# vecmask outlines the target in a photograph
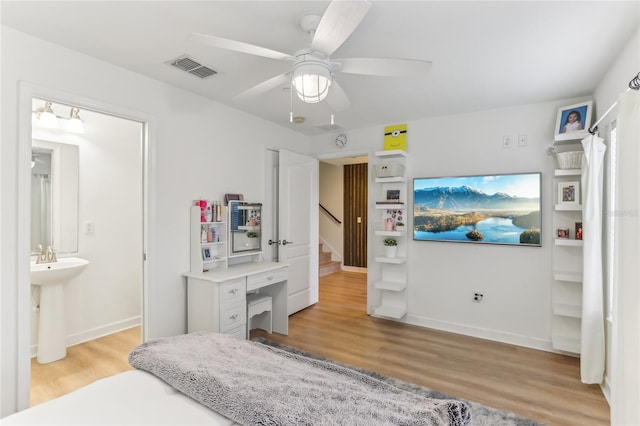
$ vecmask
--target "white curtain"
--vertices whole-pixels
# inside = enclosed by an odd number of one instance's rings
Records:
[[[31,203],[31,243],[32,251],[39,244],[45,247],[52,244],[51,203],[51,183],[48,175],[32,175]]]
[[[582,140],[584,152],[584,159],[582,167],[583,243],[583,264],[581,338],[581,380],[585,383],[600,384],[603,380],[605,365],[605,327],[603,292],[602,236],[603,202],[603,174],[604,156],[606,148],[602,138],[591,135]]]
[[[617,193],[615,209],[612,213],[615,221],[615,239],[617,243],[614,247],[615,260],[614,264],[612,326],[611,371],[608,375],[611,383],[611,425],[640,425],[640,419],[640,307],[640,173],[638,169],[640,165],[640,91],[630,90],[621,95],[618,101],[617,130]]]

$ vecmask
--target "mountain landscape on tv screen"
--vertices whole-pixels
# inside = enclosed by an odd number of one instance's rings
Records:
[[[490,195],[467,185],[456,187],[434,187],[416,190],[414,193],[414,205],[434,209],[461,211],[484,210],[524,210],[533,211],[539,209],[540,202],[539,198],[528,198],[511,196],[500,192]]]

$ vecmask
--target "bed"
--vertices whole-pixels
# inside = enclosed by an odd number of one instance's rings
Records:
[[[147,425],[282,425],[395,424],[418,425],[467,425],[472,421],[469,406],[463,401],[451,399],[432,399],[415,392],[408,391],[351,368],[257,342],[240,340],[225,334],[200,332],[149,341],[131,351],[129,361],[135,369],[97,382],[64,396],[4,418],[0,423],[8,425],[85,425],[90,424]]]

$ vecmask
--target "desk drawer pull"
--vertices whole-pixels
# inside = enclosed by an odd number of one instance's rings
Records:
[[[230,294],[235,295],[238,291],[238,289],[236,288],[232,288],[234,289],[230,289],[229,292]]]
[[[238,314],[236,313],[232,315],[229,318],[229,319],[234,320],[238,318]]]
[[[269,275],[267,278],[268,281],[272,281],[274,278],[274,276],[273,275]]]

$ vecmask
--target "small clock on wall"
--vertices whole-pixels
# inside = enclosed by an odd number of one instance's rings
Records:
[[[347,134],[345,133],[340,133],[336,135],[334,140],[335,142],[336,147],[341,149],[345,147],[349,142],[349,138]]]

